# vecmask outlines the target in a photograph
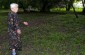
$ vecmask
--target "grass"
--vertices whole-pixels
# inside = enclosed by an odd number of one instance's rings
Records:
[[[49,10],[52,12],[60,12],[58,13],[62,12],[60,13],[65,12],[66,12],[66,8],[53,8]],[[75,8],[75,11],[78,12],[82,12],[83,8]],[[70,12],[73,12],[73,8],[72,9],[71,7]]]
[[[79,18],[75,18],[74,14],[64,14],[60,15],[58,14],[54,14],[38,13],[31,13],[25,14],[23,13],[18,15],[23,18],[20,18],[25,21],[28,21],[29,23],[29,27],[28,27],[21,25],[22,31],[22,35],[21,35],[23,46],[23,50],[20,52],[18,53],[21,55],[85,55],[85,15],[80,15],[79,13]],[[8,49],[8,39],[6,39],[7,37],[7,25],[6,21],[7,17],[7,13],[0,13],[0,38],[3,38],[0,41],[0,55],[9,55],[10,53],[10,51]]]

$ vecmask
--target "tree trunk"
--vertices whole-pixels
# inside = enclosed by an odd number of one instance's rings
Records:
[[[49,2],[45,1],[44,0],[43,5],[40,11],[41,12],[49,12],[50,10],[51,5],[49,5]]]
[[[75,15],[77,19],[78,17],[78,16],[76,12],[74,7],[73,6],[73,0],[69,0],[66,4],[66,10],[67,12],[70,11],[71,6],[72,7]]]
[[[71,5],[72,4],[66,4],[66,11],[70,11]]]
[[[82,0],[83,8],[83,9],[82,13],[85,14],[85,5],[84,7],[85,0]]]
[[[25,13],[28,12],[24,6],[23,2],[21,1],[19,1],[19,3],[23,9],[23,10]]]
[[[72,4],[73,11],[74,9],[74,13],[76,17],[77,19],[78,17],[78,16],[76,12],[74,7],[73,6]]]

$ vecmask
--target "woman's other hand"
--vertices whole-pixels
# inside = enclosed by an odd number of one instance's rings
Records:
[[[28,22],[23,22],[24,25],[28,26]]]

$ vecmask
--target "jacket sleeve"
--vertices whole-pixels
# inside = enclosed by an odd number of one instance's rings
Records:
[[[8,30],[12,29],[12,24],[11,20],[12,16],[11,13],[8,13],[7,23],[8,21],[7,25],[8,23]]]
[[[10,20],[12,17],[11,13],[8,13],[8,16],[7,21],[10,22]]]

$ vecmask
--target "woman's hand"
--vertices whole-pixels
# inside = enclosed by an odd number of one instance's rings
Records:
[[[21,34],[21,30],[19,29],[17,29],[17,33],[20,34]]]
[[[28,22],[23,22],[24,25],[28,26]]]

